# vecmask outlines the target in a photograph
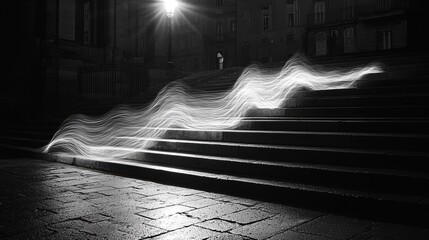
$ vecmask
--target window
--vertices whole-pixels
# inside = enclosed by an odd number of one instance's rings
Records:
[[[325,23],[325,14],[326,16],[325,7],[325,1],[316,1],[314,6],[315,18],[315,24],[321,24]]]
[[[179,29],[183,30],[184,28],[185,30],[186,23],[184,18],[182,17],[180,18],[179,19]]]
[[[329,49],[330,51],[334,52],[337,46],[338,32],[338,30],[331,30],[330,33],[329,45]]]
[[[287,3],[286,11],[287,21],[287,25],[290,27],[297,26],[295,25],[299,24],[299,12],[298,1],[290,0],[288,0]]]
[[[289,13],[288,18],[289,27],[295,26],[294,25],[294,20],[295,18],[293,13]]]
[[[354,31],[354,28],[350,27],[345,29],[343,34],[344,40],[344,53],[350,53],[355,51]]]
[[[265,31],[269,31],[269,14],[264,14],[263,17],[263,30]]]
[[[320,32],[315,35],[316,40],[316,56],[326,55],[327,50],[326,49],[326,34],[324,32]]]
[[[378,7],[381,9],[389,9],[391,6],[391,0],[378,0]]]
[[[59,10],[58,26],[59,24],[58,31],[58,38],[63,39],[75,41],[76,39],[76,0],[63,0],[58,2],[59,6],[58,12]]]
[[[91,43],[91,20],[90,7],[90,3],[89,1],[85,1],[83,7],[83,17],[84,15],[83,24],[83,44],[86,45],[90,45]]]
[[[235,19],[231,19],[230,22],[230,31],[232,32],[236,32],[236,23]]]
[[[377,36],[377,49],[382,50],[390,49],[392,48],[391,43],[391,30],[381,30],[383,31],[378,31]]]
[[[196,48],[197,46],[196,34],[194,32],[191,36],[191,46],[192,48]]]
[[[199,69],[200,67],[199,62],[199,58],[197,57],[195,58],[194,59],[194,69]]]
[[[197,14],[195,14],[194,17],[194,24],[197,28],[201,28],[200,21],[200,16]]]
[[[344,0],[343,19],[352,19],[354,16],[354,0]]]
[[[262,21],[263,31],[270,31],[271,29],[271,6],[269,5],[263,5],[262,7],[261,5]]]
[[[216,25],[216,40],[219,41],[223,41],[223,22],[217,22]]]
[[[190,47],[189,44],[189,36],[185,35],[184,38],[184,49],[188,49]]]

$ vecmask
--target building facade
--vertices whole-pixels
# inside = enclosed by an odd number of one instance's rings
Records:
[[[387,51],[393,49],[407,49],[420,50],[429,48],[424,35],[426,31],[425,1],[393,0],[179,0],[179,5],[172,19],[172,57],[175,71],[192,72],[219,68],[221,59],[224,67],[245,66],[254,62],[263,63],[286,60],[297,51],[310,56],[325,56],[352,55],[357,53]],[[12,101],[34,95],[32,89],[44,93],[33,98],[43,99],[50,112],[59,106],[76,104],[87,86],[99,86],[110,92],[96,93],[101,98],[107,96],[117,96],[117,92],[127,84],[129,89],[136,89],[137,93],[145,89],[134,87],[130,80],[142,82],[148,86],[165,77],[167,66],[169,35],[169,20],[162,0],[28,0],[15,3],[19,20],[15,26],[2,22],[9,33],[3,40],[14,48],[4,49],[4,56],[9,56],[12,62],[5,73],[8,85],[4,88],[4,96],[17,91],[21,97],[11,97]],[[37,81],[30,81],[33,75]],[[24,66],[25,71],[16,67]],[[95,85],[91,81],[99,81]],[[151,74],[145,75],[146,70]]]
[[[345,54],[359,52],[379,51],[407,47],[407,22],[407,12],[409,9],[409,1],[402,0],[314,0],[312,13],[308,15],[307,40],[307,54],[316,56]]]
[[[310,0],[266,0],[262,1],[248,0],[238,0],[237,9],[237,49],[239,61],[239,65],[243,66],[255,61],[265,63],[263,62],[277,61],[285,59],[290,55],[298,51],[304,51],[304,44],[305,32],[307,21],[306,17],[308,13],[310,4]]]

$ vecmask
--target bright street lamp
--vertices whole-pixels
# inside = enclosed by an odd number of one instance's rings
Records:
[[[173,66],[172,55],[172,19],[174,15],[175,8],[176,8],[178,3],[177,2],[176,0],[164,0],[164,3],[167,16],[168,20],[168,54],[167,58],[168,64],[171,68]]]
[[[176,8],[178,4],[176,0],[164,0],[165,9],[167,14],[167,17],[171,19],[173,17],[175,9]]]

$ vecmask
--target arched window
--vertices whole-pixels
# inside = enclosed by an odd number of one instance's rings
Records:
[[[326,38],[326,33],[322,32],[320,32],[315,35],[316,40],[316,56],[326,55],[326,47],[327,43]]]
[[[314,17],[315,24],[324,24],[325,22],[325,1],[316,1],[314,5]]]
[[[344,38],[344,53],[350,53],[355,51],[354,31],[354,30],[355,29],[351,27],[345,29],[343,34]]]

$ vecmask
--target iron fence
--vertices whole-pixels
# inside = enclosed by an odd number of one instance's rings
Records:
[[[115,64],[109,64],[89,65],[81,66],[78,70],[78,89],[81,100],[94,100],[117,97],[136,96],[148,88],[148,78],[147,69],[140,63],[122,61]]]

